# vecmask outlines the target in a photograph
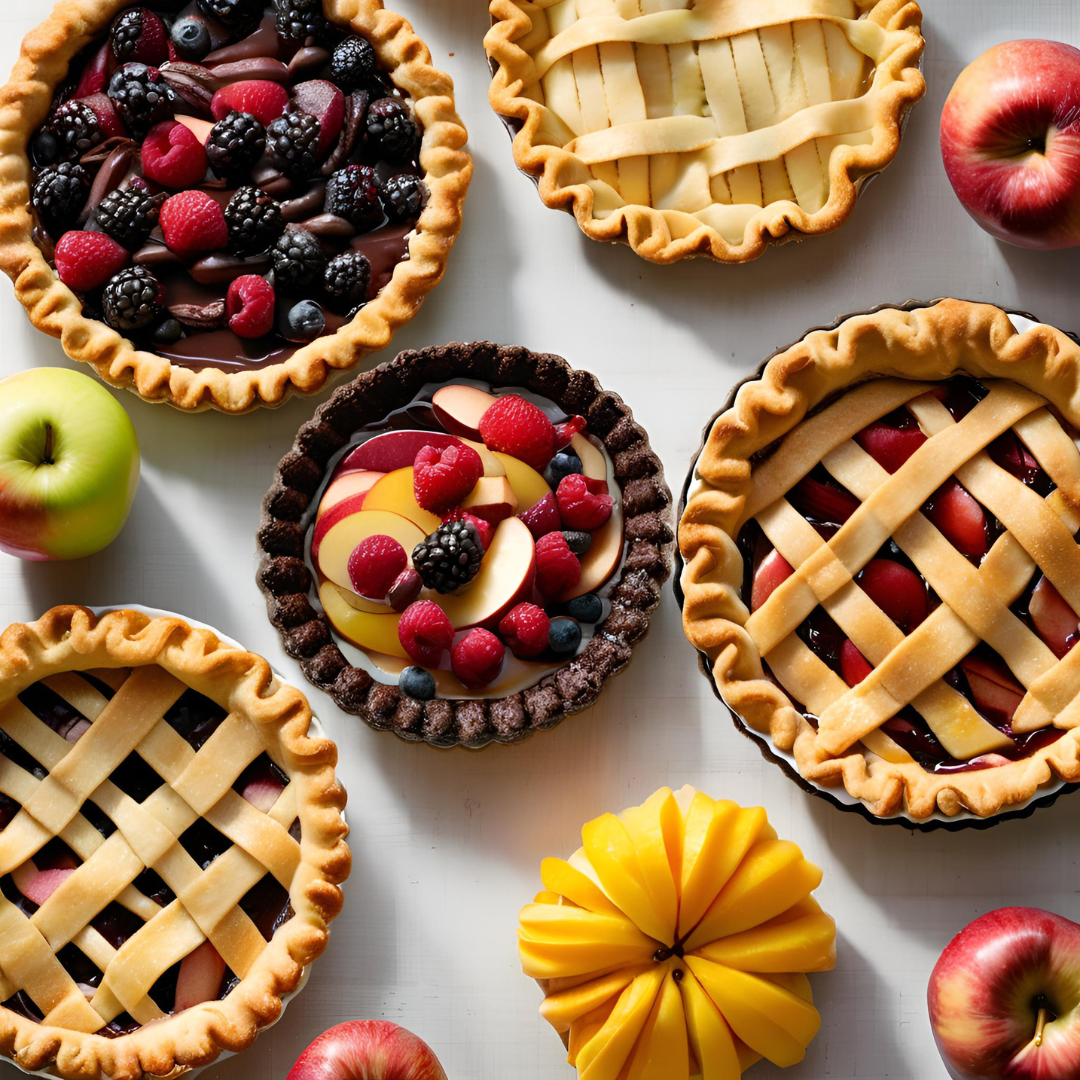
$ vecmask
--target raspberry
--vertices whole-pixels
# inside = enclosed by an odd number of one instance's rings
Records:
[[[372,600],[381,601],[386,599],[389,592],[398,577],[408,566],[408,557],[400,542],[387,535],[376,534],[367,537],[358,544],[349,557],[347,567],[350,581],[357,594]]]
[[[55,262],[57,273],[61,281],[77,292],[86,292],[102,286],[128,264],[128,252],[114,240],[102,233],[79,231],[66,232],[57,243],[55,251]]]
[[[154,65],[162,63],[168,59],[168,39],[163,22],[157,15],[143,7],[125,10],[114,22],[111,31],[111,45],[114,56],[122,63],[133,61]]]
[[[542,594],[546,597],[556,596],[576,585],[580,579],[581,567],[578,558],[570,551],[565,538],[561,532],[551,532],[536,542],[536,583]]]
[[[569,445],[574,435],[578,434],[584,431],[586,427],[586,421],[581,415],[575,415],[568,420],[555,426],[556,442],[556,449],[562,449]]]
[[[550,622],[548,615],[539,606],[529,603],[522,603],[513,608],[499,623],[499,633],[515,656],[522,658],[534,657],[545,651],[548,645]]]
[[[505,657],[505,647],[494,634],[481,628],[473,628],[453,649],[451,659],[453,672],[467,688],[478,689],[489,685],[499,676]]]
[[[444,523],[451,523],[457,521],[465,521],[473,525],[477,532],[482,546],[486,552],[494,535],[495,526],[491,523],[470,513],[459,507],[455,508],[441,515]]]
[[[549,492],[530,508],[519,515],[521,519],[528,527],[533,536],[537,540],[549,533],[560,529],[562,524],[554,492]]]
[[[188,127],[175,121],[166,121],[154,127],[143,142],[142,152],[143,176],[165,187],[184,191],[194,187],[205,179],[207,168],[207,154],[199,140]]]
[[[438,666],[446,649],[450,648],[453,643],[454,629],[448,617],[436,603],[425,600],[411,604],[400,617],[398,628],[399,641],[410,657],[419,664],[428,668],[434,668]]]
[[[165,201],[160,213],[160,223],[166,244],[172,250],[180,254],[195,254],[226,248],[229,238],[227,225],[221,206],[206,193],[198,190],[190,190],[175,195]]]
[[[479,430],[485,445],[493,451],[511,454],[538,471],[543,471],[553,455],[555,434],[553,425],[546,415],[536,406],[517,395],[505,395],[500,397],[488,408],[480,419]]]
[[[229,85],[216,92],[211,103],[211,112],[215,121],[221,122],[233,111],[252,115],[265,127],[284,115],[289,103],[288,91],[280,84],[266,80],[248,80]]]
[[[454,507],[471,492],[483,473],[482,460],[476,451],[461,442],[440,450],[427,445],[417,453],[414,463],[414,493],[419,506],[437,515]]]
[[[273,329],[275,313],[276,295],[273,288],[264,277],[257,275],[246,275],[234,280],[229,287],[226,299],[226,312],[231,330],[241,338],[255,339],[265,336]]]
[[[611,517],[614,504],[612,497],[606,494],[596,494],[591,491],[587,478],[580,474],[573,474],[564,477],[560,482],[557,491],[557,501],[563,524],[571,529],[590,531],[600,527]]]

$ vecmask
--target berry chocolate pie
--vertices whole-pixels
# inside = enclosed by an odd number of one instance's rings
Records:
[[[516,741],[594,703],[606,679],[628,663],[632,645],[644,634],[666,577],[673,538],[669,520],[670,497],[659,462],[626,406],[588,374],[571,370],[562,359],[479,343],[408,353],[340,390],[301,431],[264,503],[259,580],[289,652],[302,659],[305,674],[343,708],[401,736],[442,745]]]
[[[323,951],[351,862],[341,813],[345,795],[334,778],[335,746],[309,730],[312,715],[300,692],[277,681],[265,661],[182,621],[119,610],[97,618],[82,607],[55,608],[34,624],[10,626],[0,637],[0,1044],[16,1065],[73,1080],[138,1080],[144,1076],[173,1076],[245,1048],[280,1015],[283,997],[300,987],[305,968]]]
[[[1080,634],[1080,458],[1076,438],[1080,415],[1075,396],[1080,349],[1067,335],[1041,324],[1019,333],[1005,311],[948,299],[930,306],[855,316],[776,355],[710,427],[678,534],[683,557],[684,627],[689,639],[707,657],[715,684],[736,715],[794,761],[803,778],[818,788],[841,785],[875,815],[994,817],[1080,776]]]
[[[61,339],[70,357],[90,363],[105,380],[190,411],[212,407],[231,413],[279,403],[292,391],[318,391],[335,369],[350,368],[367,352],[384,347],[440,279],[457,233],[471,168],[449,78],[432,67],[429,53],[404,19],[383,10],[381,0],[364,0],[335,22],[315,0],[159,0],[143,7],[117,0],[97,0],[76,9],[63,5],[26,40],[0,115],[0,149],[13,165],[1,187],[5,202],[0,260],[37,327]]]

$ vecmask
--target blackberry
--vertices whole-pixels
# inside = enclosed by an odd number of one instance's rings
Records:
[[[212,50],[213,42],[206,22],[200,16],[189,16],[177,20],[171,31],[171,41],[180,59],[195,62],[201,61]]]
[[[111,279],[105,288],[103,298],[103,309],[105,321],[113,328],[120,331],[132,331],[144,328],[158,320],[161,314],[161,308],[157,299],[160,288],[158,280],[146,267],[136,266],[122,271]]]
[[[329,295],[348,307],[366,299],[371,279],[371,268],[369,260],[361,252],[349,251],[335,257],[328,265],[324,277],[324,288]]]
[[[347,93],[366,85],[378,77],[377,57],[374,49],[366,39],[354,35],[343,40],[335,49],[331,58],[330,73],[330,80]]]
[[[326,269],[327,259],[321,243],[311,232],[298,226],[288,226],[271,250],[276,286],[279,292],[294,293],[313,286],[320,281]]]
[[[235,254],[247,256],[264,252],[281,237],[285,227],[278,202],[255,186],[248,185],[239,189],[224,210],[229,232],[230,248]]]
[[[381,191],[381,201],[387,216],[393,221],[401,222],[418,218],[426,205],[429,197],[429,192],[423,181],[416,175],[405,173],[389,177],[383,185]]]
[[[50,128],[58,141],[58,153],[60,157],[68,160],[78,158],[103,141],[103,136],[97,116],[93,109],[81,102],[72,100],[60,106],[53,115]]]
[[[224,179],[235,178],[248,173],[261,158],[266,146],[266,129],[256,117],[247,113],[233,112],[212,127],[206,143],[206,152],[211,167],[216,175]]]
[[[141,63],[129,63],[120,68],[111,78],[107,92],[127,126],[137,138],[142,139],[154,125],[171,117],[176,106],[175,94],[158,70]]]
[[[105,196],[95,212],[96,223],[100,229],[130,251],[134,251],[142,246],[158,223],[160,210],[166,195],[153,195],[143,188],[129,187],[114,190]]]
[[[368,142],[390,160],[403,162],[414,156],[419,142],[419,129],[405,105],[394,97],[384,97],[373,102],[369,107],[365,121]]]
[[[249,27],[253,28],[259,21],[265,9],[264,0],[197,0],[197,7],[204,16],[216,20],[229,29],[247,31]]]
[[[328,181],[324,206],[325,212],[344,218],[360,229],[369,229],[382,222],[383,212],[379,197],[379,188],[377,174],[371,166],[350,165],[334,173]]]
[[[570,550],[574,555],[583,556],[591,547],[593,540],[591,532],[575,530],[567,530],[563,529],[563,535]]]
[[[140,8],[133,8],[124,12],[116,19],[111,31],[111,46],[114,56],[122,62],[130,60],[137,50],[139,41],[143,33],[145,9]]]
[[[324,38],[330,33],[330,25],[323,14],[322,0],[274,0],[274,9],[276,13],[276,24],[278,32],[284,38],[294,41],[305,41],[308,37]]]
[[[318,165],[318,148],[321,131],[321,124],[317,117],[301,112],[293,112],[274,120],[267,130],[268,145],[272,162],[281,172],[293,179],[302,179],[312,174]]]
[[[414,548],[412,555],[413,565],[420,575],[425,586],[443,594],[452,592],[472,581],[479,570],[483,556],[483,547],[477,529],[469,522],[463,520],[445,523]]]
[[[53,237],[57,238],[75,224],[87,202],[91,185],[88,173],[79,163],[65,162],[58,165],[42,169],[32,187],[32,204],[42,225]]]

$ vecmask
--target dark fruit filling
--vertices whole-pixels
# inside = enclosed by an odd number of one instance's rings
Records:
[[[944,773],[971,772],[1029,757],[1061,737],[1061,729],[1050,728],[1022,734],[1012,732],[1010,722],[1025,693],[1002,658],[983,643],[943,677],[943,681],[965,696],[983,718],[1006,735],[1013,744],[964,762],[949,755],[920,714],[909,705],[885,722],[880,729],[929,771]],[[942,603],[904,552],[890,539],[856,577],[856,582],[905,634],[909,634]],[[1005,531],[1000,521],[953,478],[922,505],[923,514],[976,566]],[[1077,643],[1079,616],[1071,610],[1049,580],[1036,571],[1024,593],[1009,608],[1039,635],[1060,659]],[[860,505],[860,501],[819,464],[788,493],[788,501],[829,541]],[[855,686],[874,669],[824,609],[818,606],[797,629],[799,638],[850,686]],[[740,531],[738,542],[744,558],[742,597],[749,611],[757,610],[791,571],[753,519]],[[856,434],[855,441],[889,473],[895,473],[926,439],[912,413],[902,407]],[[1045,499],[1056,485],[1013,431],[1007,431],[986,448],[991,459]],[[935,393],[958,422],[988,393],[986,386],[963,376],[946,383]],[[795,703],[815,728],[818,719],[800,703]]]
[[[135,343],[190,368],[253,369],[283,362],[300,346],[339,329],[387,285],[397,264],[408,257],[408,239],[429,197],[418,161],[421,131],[409,105],[380,69],[371,43],[327,22],[318,0],[195,0],[126,9],[115,18],[108,35],[77,57],[45,123],[28,147],[34,170],[31,203],[37,218],[36,239],[59,277],[81,297],[87,317],[100,318]],[[225,304],[228,288],[237,278],[249,283]],[[251,277],[262,278],[271,288],[252,289]]]

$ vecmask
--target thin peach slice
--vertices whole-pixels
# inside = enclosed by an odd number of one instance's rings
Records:
[[[462,502],[462,508],[477,517],[494,524],[513,516],[518,512],[518,500],[507,477],[493,477],[483,476]]]
[[[360,542],[372,536],[385,535],[399,542],[410,557],[414,548],[423,540],[425,535],[419,526],[399,514],[382,510],[364,509],[340,521],[327,531],[320,545],[318,555],[318,566],[321,574],[337,585],[352,592],[351,578],[348,572],[348,562],[352,553]]]
[[[320,517],[333,507],[349,497],[365,494],[385,473],[368,470],[345,473],[335,478],[328,486],[320,502],[316,517]]]
[[[620,507],[616,505],[609,520],[592,534],[592,545],[581,558],[581,574],[577,584],[557,598],[560,602],[567,602],[572,599],[598,590],[614,573],[622,556],[624,545],[623,517]]]
[[[387,511],[403,516],[414,523],[426,536],[438,529],[442,522],[438,516],[420,507],[416,500],[413,483],[413,469],[412,466],[395,470],[387,474],[372,487],[365,498],[364,509]],[[406,550],[411,553],[412,548],[406,545]]]
[[[468,439],[460,439],[463,443],[475,450],[480,457],[483,465],[483,475],[487,477],[501,477],[507,475],[499,455],[492,452],[481,442]]]
[[[408,656],[401,644],[398,635],[399,614],[388,609],[389,614],[376,614],[358,610],[345,600],[346,591],[326,580],[319,588],[319,599],[325,613],[336,630],[347,640],[362,649],[408,660]]]
[[[607,463],[603,453],[583,434],[577,433],[571,438],[570,449],[582,460],[583,470],[583,475],[590,479],[604,481],[608,481],[608,474]]]
[[[542,475],[530,466],[511,455],[496,452],[494,456],[501,465],[518,501],[518,515],[525,513],[552,491]]]

